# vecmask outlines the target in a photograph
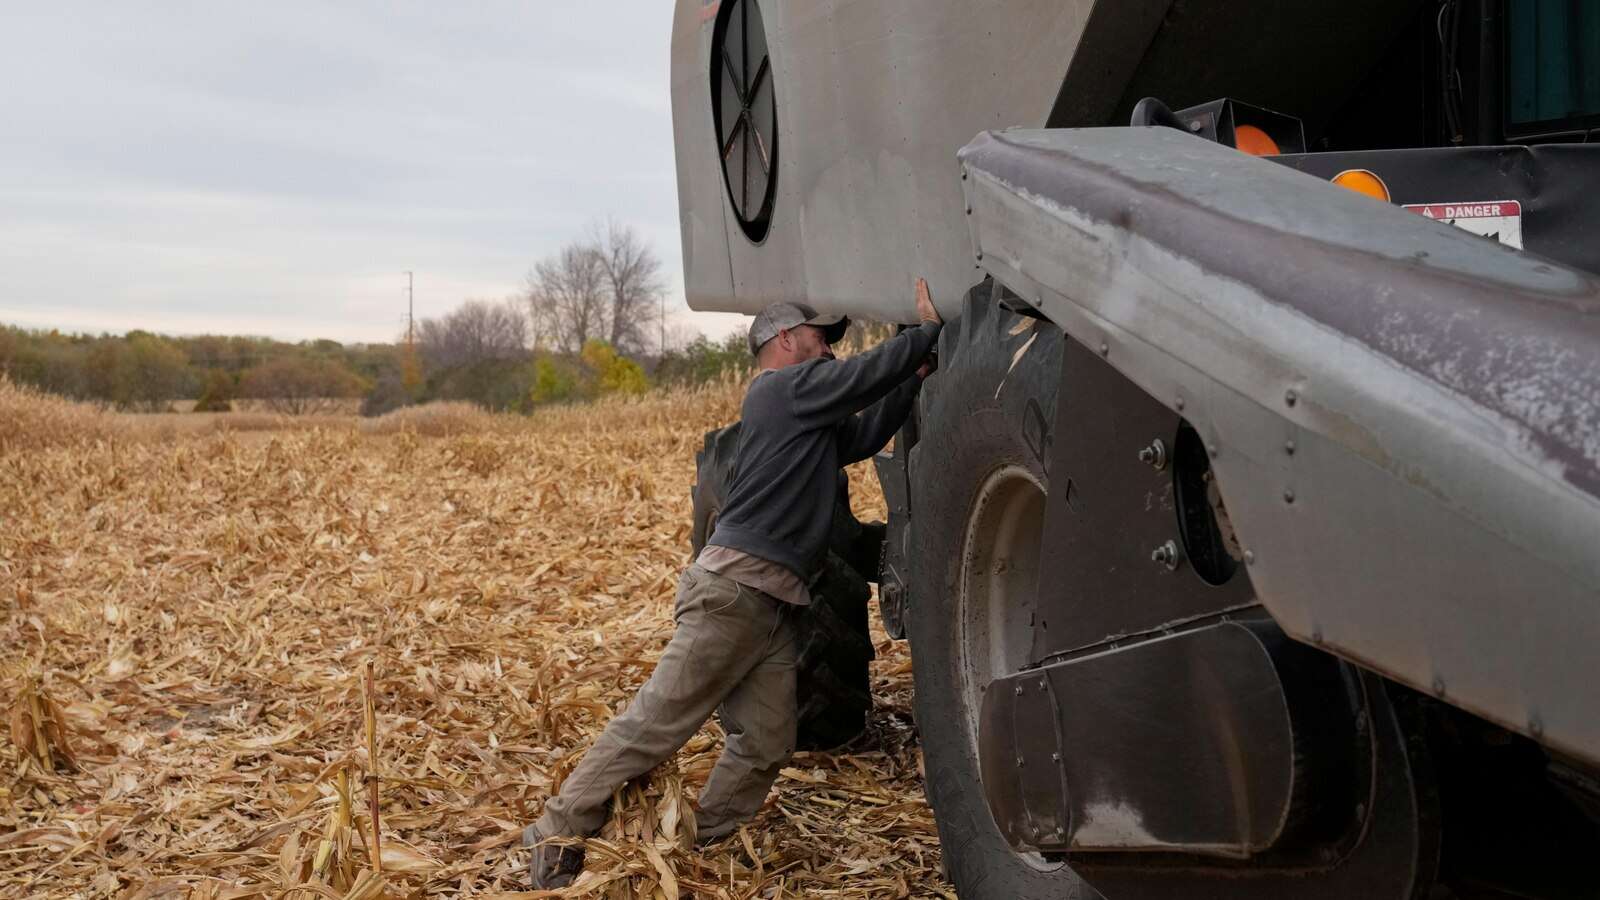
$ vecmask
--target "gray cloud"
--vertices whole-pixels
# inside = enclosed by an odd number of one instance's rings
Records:
[[[327,4],[323,3],[8,4],[6,49],[0,60],[0,242],[0,321],[77,329],[245,332],[296,338],[390,340],[402,324],[405,269],[417,270],[418,316],[440,313],[467,296],[497,297],[517,290],[532,263],[607,214],[636,226],[666,262],[679,297],[679,252],[668,91],[670,2],[641,0],[622,3]],[[740,319],[684,313],[684,320],[718,334]]]

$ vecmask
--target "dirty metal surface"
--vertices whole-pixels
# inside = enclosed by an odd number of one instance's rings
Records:
[[[1053,489],[1047,499],[1041,558],[1051,560],[1050,577],[1040,579],[1031,660],[1039,661],[1257,603],[1247,573],[1242,568],[1223,586],[1213,588],[1196,577],[1183,551],[1171,460],[1158,467],[1140,458],[1140,451],[1158,441],[1172,449],[1182,417],[1151,397],[1102,360],[1096,351],[1069,340],[1064,347],[1048,460]],[[1172,541],[1179,554],[1170,567],[1152,560],[1152,553]]]
[[[1032,304],[1162,404],[1183,414],[1205,440],[1257,594],[1285,630],[1591,762],[1600,762],[1600,695],[1592,690],[1600,617],[1600,288],[1594,277],[1328,185],[1324,181],[1167,129],[1095,129],[984,133],[961,151],[975,260]]]
[[[1362,740],[1371,754],[1345,771],[1368,787],[1368,803],[1333,810],[1361,821],[1334,844],[1302,844],[1299,852],[1271,852],[1245,861],[1189,855],[1098,852],[1068,854],[1073,869],[1105,897],[1182,897],[1186,900],[1344,900],[1412,900],[1425,895],[1438,869],[1440,842],[1432,785],[1425,766],[1409,756],[1403,730],[1412,725],[1404,710],[1396,707],[1375,675],[1364,675],[1355,686],[1358,702],[1369,714],[1356,726],[1371,737]]]
[[[1295,781],[1294,743],[1288,706],[1269,654],[1251,632],[1239,624],[1223,623],[1017,674],[994,682],[984,696],[980,758],[992,813],[1013,847],[1047,851],[1170,851],[1243,858],[1271,847],[1287,827]]]

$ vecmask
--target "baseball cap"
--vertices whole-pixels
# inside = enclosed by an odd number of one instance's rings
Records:
[[[756,315],[749,332],[750,352],[757,353],[762,345],[776,336],[780,330],[792,329],[801,325],[812,325],[823,329],[825,341],[830,345],[842,338],[849,325],[848,317],[837,315],[819,315],[810,307],[800,304],[788,302],[776,302],[768,306]]]

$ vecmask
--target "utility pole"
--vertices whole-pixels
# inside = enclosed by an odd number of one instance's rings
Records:
[[[406,273],[408,277],[408,319],[407,342],[408,347],[411,346],[414,340],[414,319],[413,272],[407,269]]]
[[[412,401],[417,399],[423,383],[422,370],[416,357],[414,342],[414,276],[412,271],[406,270],[408,281],[407,287],[408,305],[406,344],[402,359],[402,382]]]

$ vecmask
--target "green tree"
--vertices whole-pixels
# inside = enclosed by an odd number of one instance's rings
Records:
[[[535,376],[530,395],[531,402],[535,405],[570,402],[578,398],[580,390],[578,378],[570,366],[547,356],[541,356],[534,364]]]
[[[681,350],[670,351],[661,357],[654,372],[658,382],[674,384],[698,384],[713,380],[728,372],[740,372],[748,370],[753,365],[753,358],[748,349],[746,337],[740,333],[732,333],[720,342],[714,342],[701,335]]]
[[[233,377],[223,370],[214,368],[207,371],[202,383],[201,392],[192,411],[198,412],[231,412],[236,386]]]
[[[83,364],[84,379],[89,396],[99,401],[119,407],[126,407],[131,404],[133,394],[128,346],[125,340],[114,338],[105,338],[96,342],[88,349]]]
[[[190,393],[194,386],[194,379],[185,354],[171,342],[153,334],[137,332],[127,339],[127,380],[129,385],[130,403],[133,407],[151,411],[166,409],[172,400]]]

